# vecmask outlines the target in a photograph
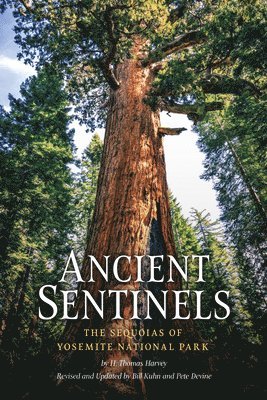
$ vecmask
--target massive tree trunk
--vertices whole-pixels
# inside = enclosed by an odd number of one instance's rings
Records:
[[[162,138],[158,131],[160,122],[159,111],[154,111],[145,101],[154,77],[150,67],[143,67],[140,61],[140,46],[136,43],[133,58],[126,60],[117,67],[116,76],[121,84],[117,90],[112,92],[106,128],[104,146],[96,199],[96,205],[83,267],[83,278],[88,277],[89,272],[87,255],[93,255],[105,266],[103,255],[110,255],[110,262],[120,255],[175,255],[175,248],[170,216],[170,210]],[[108,299],[108,310],[103,321],[93,315],[85,323],[78,320],[67,324],[64,336],[67,341],[77,341],[77,337],[84,338],[82,331],[85,327],[104,327],[107,333],[111,328],[134,328],[143,327],[143,322],[134,322],[130,319],[132,315],[132,306],[130,297],[122,301],[122,320],[112,320],[114,313],[114,299]],[[120,276],[125,279],[132,274],[132,281],[124,284],[112,280],[106,284],[101,277],[93,284],[81,285],[88,290],[97,298],[99,290],[107,289],[117,290],[136,290],[148,287],[135,282],[136,274],[136,263],[121,263]],[[133,366],[110,366],[109,360],[122,360],[130,361],[143,357],[135,351],[114,351],[101,352],[101,357],[96,356],[96,370],[104,372],[125,372],[132,376]],[[105,381],[109,391],[108,399],[112,399],[112,392],[123,394],[128,398],[145,398],[145,388],[142,379],[138,381]],[[182,287],[178,276],[175,284],[162,284],[156,289],[178,289]],[[132,342],[129,338],[106,337],[106,341],[111,342],[125,341]],[[83,316],[83,299],[79,299],[76,306]],[[168,299],[169,313],[174,307],[171,295]],[[161,323],[158,318],[154,324],[158,329]],[[107,362],[106,366],[100,366],[101,359]],[[191,322],[187,322],[189,328],[193,328]]]

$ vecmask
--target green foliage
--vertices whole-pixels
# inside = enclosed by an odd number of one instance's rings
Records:
[[[241,278],[239,271],[239,265],[235,262],[233,249],[225,243],[222,227],[218,221],[211,222],[210,214],[205,211],[200,212],[194,209],[191,214],[195,232],[201,246],[201,254],[209,255],[211,261],[206,264],[205,273],[205,282],[203,285],[206,295],[203,307],[203,315],[208,314],[209,310],[214,307],[214,296],[217,291],[222,290],[229,291],[230,295],[229,299],[231,310],[231,314],[226,321],[220,321],[216,320],[210,321],[202,321],[199,323],[201,331],[207,337],[214,341],[226,342],[229,341],[229,335],[235,331],[236,335],[244,339],[254,343],[259,340],[252,327],[252,318],[245,306],[245,300],[240,289]]]
[[[83,153],[80,169],[76,182],[75,199],[76,206],[75,207],[76,218],[75,227],[75,248],[77,253],[83,256],[87,241],[87,238],[91,221],[92,221],[95,204],[98,176],[100,167],[100,163],[103,149],[103,142],[97,133],[93,135],[93,136],[88,146]]]
[[[202,44],[175,54],[165,63],[154,83],[154,95],[167,97],[173,101],[180,103],[187,102],[193,103],[214,100],[224,100],[226,107],[229,100],[233,101],[233,97],[229,94],[245,94],[247,98],[263,96],[266,91],[266,9],[266,5],[261,1],[245,2],[241,0],[227,1],[206,1],[200,2],[194,1],[186,2],[185,11],[176,26],[176,33],[182,34],[194,29],[199,31],[206,37]],[[221,78],[220,85],[215,81]]]
[[[68,1],[64,0],[42,1],[32,3],[34,12],[24,10],[19,0],[7,0],[4,7],[8,5],[15,6],[15,14],[17,22],[16,33],[16,41],[23,47],[20,56],[30,63],[38,61],[38,65],[53,63],[54,68],[64,72],[67,88],[80,119],[92,129],[103,124],[105,119],[105,109],[101,107],[108,97],[109,92],[106,77],[106,71],[114,69],[121,59],[129,56],[129,50],[136,35],[148,37],[154,42],[159,41],[163,34],[167,36],[172,29],[171,24],[167,21],[168,9],[163,0],[158,1],[128,0],[123,1],[111,0],[107,1],[91,0],[76,0]]]
[[[250,2],[232,1],[230,2],[221,2],[217,12],[206,26],[212,40],[203,47],[205,59],[212,59],[212,55],[218,55],[217,60],[228,60],[218,66],[222,73],[230,75],[237,81],[240,77],[247,81],[248,85],[239,89],[238,96],[228,95],[224,111],[211,114],[198,126],[199,136],[199,146],[206,156],[204,178],[212,180],[222,212],[221,216],[229,243],[233,249],[235,263],[237,264],[240,278],[239,287],[246,311],[250,316],[254,328],[261,336],[266,326],[266,318],[264,312],[266,305],[266,283],[265,261],[267,246],[266,240],[267,218],[266,175],[266,130],[267,126],[266,113],[266,60],[264,56],[266,44],[265,36],[266,26],[265,3],[260,1]]]
[[[91,0],[58,0],[33,2],[27,7],[27,3],[16,0],[5,0],[2,6],[2,11],[9,6],[14,6],[16,21],[16,40],[21,46],[21,56],[27,62],[39,65],[52,64],[54,68],[63,72],[69,96],[76,107],[76,115],[92,129],[103,125],[106,117],[106,103],[110,93],[111,75],[116,76],[117,65],[124,60],[133,56],[132,48],[137,38],[142,41],[147,54],[156,53],[159,60],[164,58],[156,76],[149,103],[158,106],[163,98],[175,102],[198,103],[203,105],[206,101],[218,100],[229,101],[229,95],[245,93],[249,97],[253,96],[260,97],[266,90],[266,61],[264,56],[266,52],[265,32],[266,28],[265,5],[260,0],[245,2],[241,0],[196,1],[138,0],[111,0],[107,1]],[[203,39],[192,47],[187,45],[182,51],[173,51],[169,57],[164,56],[162,49],[176,38],[188,32],[198,32]]]
[[[264,296],[265,288],[265,258],[267,246],[266,241],[266,154],[264,146],[266,127],[266,113],[264,112],[265,104],[264,100],[258,101],[242,97],[230,105],[223,115],[216,115],[207,122],[200,125],[199,129],[200,135],[199,144],[206,157],[204,178],[213,180],[222,213],[222,220],[224,224],[228,241],[234,249],[236,262],[239,266],[240,282],[240,289],[244,296],[247,310],[251,315],[258,331],[262,332],[266,323],[264,319],[265,300]]]
[[[175,241],[177,253],[186,255],[189,254],[197,254],[200,252],[201,248],[193,227],[192,227],[187,219],[183,217],[182,213],[181,208],[177,202],[176,198],[170,193],[170,202],[172,222]]]
[[[47,282],[52,283],[58,280],[59,271],[56,267],[63,264],[69,249],[71,232],[73,228],[72,186],[73,180],[69,165],[73,160],[73,145],[72,141],[73,131],[69,129],[68,102],[63,89],[62,78],[49,69],[43,69],[35,76],[28,79],[21,87],[21,99],[16,99],[10,95],[10,111],[1,110],[0,131],[0,146],[1,172],[0,179],[1,195],[0,206],[1,270],[2,276],[0,289],[2,329],[4,328],[4,338],[11,347],[20,340],[26,340],[32,349],[42,344],[40,334],[46,329],[38,318],[38,301],[37,290]]]
[[[218,221],[212,222],[209,214],[205,211],[200,212],[194,209],[192,211],[192,220],[191,222],[183,217],[179,206],[175,198],[171,194],[171,211],[173,228],[178,256],[194,254],[203,255],[209,255],[210,261],[205,263],[204,272],[205,283],[196,283],[198,276],[198,268],[196,263],[189,261],[189,279],[186,283],[184,289],[197,290],[204,290],[203,296],[202,315],[207,316],[216,306],[214,298],[215,294],[220,290],[230,291],[230,299],[231,315],[226,322],[213,319],[197,321],[198,329],[203,337],[210,340],[215,343],[219,341],[224,342],[229,341],[229,335],[236,329],[236,334],[245,339],[256,340],[253,336],[255,332],[251,330],[251,320],[250,315],[244,310],[241,294],[239,289],[240,281],[237,265],[234,263],[232,250],[224,244],[222,228]],[[189,307],[194,309],[196,298],[192,294],[189,299]]]

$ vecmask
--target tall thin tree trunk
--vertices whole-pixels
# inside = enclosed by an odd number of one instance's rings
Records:
[[[233,144],[226,134],[225,136],[228,146],[232,154],[236,164],[244,183],[246,186],[253,202],[267,229],[267,212],[260,198],[255,189],[251,183],[249,177],[248,177],[242,162],[236,151],[236,150]]]
[[[21,316],[23,311],[27,285],[29,280],[31,266],[30,268],[30,264],[26,265],[21,277],[18,278],[16,284],[14,296],[6,319],[5,325],[5,329],[2,334],[3,338],[2,342],[4,346],[8,345],[13,342],[11,341],[18,336],[19,331],[21,323]]]
[[[31,268],[31,264],[27,264],[25,268],[24,278],[23,279],[22,288],[18,299],[17,308],[17,313],[16,311],[17,317],[17,327],[15,328],[19,329],[21,322],[21,317],[20,317],[23,311],[27,287],[29,280]]]
[[[11,300],[7,298],[6,297],[5,304],[5,313],[1,321],[0,335],[1,341],[3,337],[4,340],[5,338],[5,332],[11,323],[13,319],[16,312],[17,302],[18,304],[18,298],[20,293],[24,275],[22,272],[21,275],[17,278],[15,287],[13,295]]]

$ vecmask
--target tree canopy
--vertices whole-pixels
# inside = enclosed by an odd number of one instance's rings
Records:
[[[238,96],[245,93],[247,97],[260,98],[264,93],[267,85],[264,76],[266,69],[265,51],[266,42],[264,35],[266,24],[264,2],[260,1],[223,0],[211,1],[125,0],[100,1],[92,0],[61,0],[45,1],[5,0],[2,5],[2,11],[8,6],[14,7],[17,24],[16,28],[16,40],[21,46],[20,57],[24,57],[25,61],[41,65],[52,63],[64,73],[69,93],[79,112],[81,120],[92,128],[103,122],[110,90],[116,90],[122,82],[118,82],[116,75],[116,67],[122,60],[133,56],[132,49],[137,37],[143,42],[141,58],[144,66],[152,66],[155,71],[154,88],[148,98],[152,105],[171,112],[185,113],[195,121],[203,119],[207,111],[225,107],[229,102],[229,95]]]

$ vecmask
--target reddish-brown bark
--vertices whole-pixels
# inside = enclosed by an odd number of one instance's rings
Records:
[[[133,50],[134,57],[124,61],[117,67],[116,75],[121,87],[111,93],[110,106],[106,127],[104,148],[98,184],[95,210],[93,220],[89,234],[89,240],[82,272],[84,279],[88,278],[88,262],[87,255],[94,255],[96,259],[103,262],[103,255],[111,255],[111,260],[121,255],[144,255],[149,253],[150,236],[159,234],[161,243],[158,254],[166,254],[175,255],[175,249],[171,223],[162,136],[157,132],[160,124],[159,110],[153,110],[145,101],[154,78],[152,68],[144,67],[140,61],[142,44],[137,41]],[[117,290],[136,290],[140,289],[140,283],[134,282],[136,275],[136,263],[127,263],[121,264],[120,273],[121,278],[128,278],[130,272],[133,281],[123,284],[112,279],[107,285],[100,276],[94,284],[90,283],[87,287],[96,299],[99,290],[108,289]],[[95,327],[104,326],[108,332],[110,328],[133,328],[133,322],[130,318],[132,314],[131,299],[125,299],[122,304],[123,320],[112,320],[112,312],[108,312],[103,322],[91,315],[86,327]],[[110,391],[114,390],[131,398],[135,396],[145,398],[145,388],[143,380],[137,383],[132,381],[125,383],[116,381],[105,381]],[[124,359],[129,361],[140,356],[134,351],[124,352],[115,350],[100,356],[109,364],[110,360]],[[68,341],[75,340],[85,326],[79,319],[68,324],[65,331],[65,337]],[[133,367],[112,367],[108,365],[102,368],[102,372],[125,372],[132,376]],[[177,289],[182,288],[178,276],[176,283],[163,284],[162,289]],[[77,309],[83,314],[83,298],[77,302]],[[105,339],[110,342],[130,340],[126,338],[109,338]],[[170,311],[175,308],[170,295],[168,307]],[[100,370],[100,360],[96,355],[96,369]],[[152,223],[157,225],[157,233],[152,233]],[[112,300],[108,300],[112,311]]]

